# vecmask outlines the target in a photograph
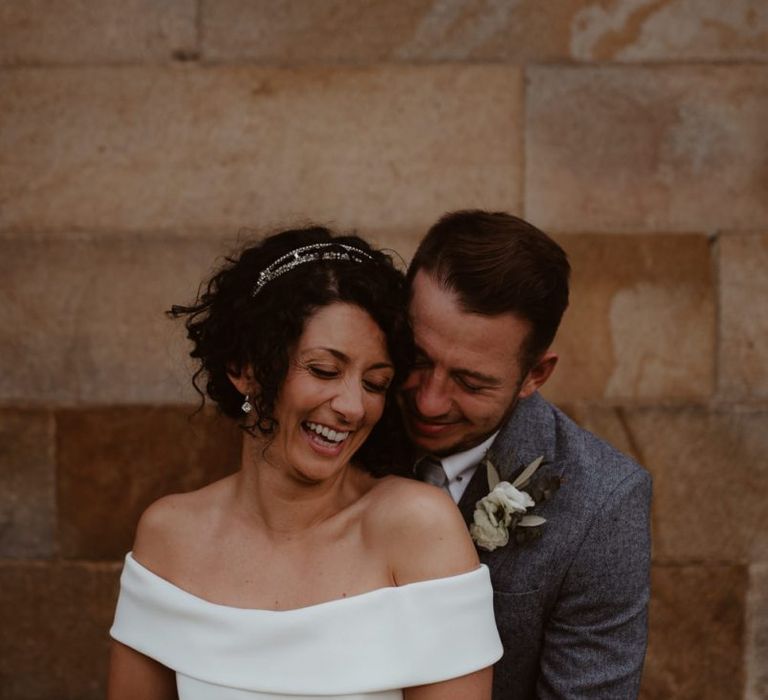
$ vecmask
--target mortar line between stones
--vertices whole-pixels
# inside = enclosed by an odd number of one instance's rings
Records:
[[[196,39],[196,52],[199,61],[203,59],[203,28],[204,0],[196,0],[195,5],[195,15],[194,19]]]
[[[750,658],[752,631],[751,607],[753,603],[751,595],[753,586],[751,561],[746,564],[746,578],[743,602],[741,640],[741,679],[742,697],[747,700],[751,697],[750,691],[751,669]]]
[[[392,60],[385,57],[362,61],[354,57],[310,61],[306,59],[284,60],[243,56],[235,58],[206,59],[205,63],[215,66],[253,66],[265,68],[309,69],[318,67],[327,68],[342,68],[379,66],[383,65],[396,67],[417,66],[427,67],[436,66],[485,66],[528,67],[509,59],[426,59]],[[624,62],[574,62],[566,59],[534,65],[539,68],[573,70],[593,70],[674,69],[719,67],[726,68],[766,68],[768,60],[754,59],[725,60],[714,58],[710,60],[671,60]],[[161,59],[118,59],[87,60],[67,62],[22,60],[14,62],[0,63],[0,74],[17,70],[49,70],[81,68],[97,68],[152,67],[172,65],[181,62],[199,62],[201,57],[185,61]],[[205,0],[197,0],[194,22],[199,46],[202,48],[204,22],[201,7]]]
[[[743,660],[744,666],[743,670],[744,676],[744,700],[758,700],[762,697],[761,692],[762,681],[761,676],[761,665],[758,661],[758,655],[761,645],[759,638],[760,636],[761,620],[754,613],[760,606],[760,594],[756,588],[755,564],[760,567],[761,562],[751,562],[748,568],[744,632],[743,645],[744,653]]]
[[[52,559],[57,562],[61,560],[61,544],[59,508],[60,497],[59,486],[60,475],[59,462],[58,435],[58,423],[57,412],[54,410],[49,410],[49,418],[51,461],[53,469],[53,519],[52,526],[53,530],[52,535]]]
[[[642,450],[631,429],[625,408],[622,406],[616,406],[615,412],[620,425],[626,437],[627,442],[633,454],[639,463],[650,472]],[[661,530],[657,522],[657,509],[651,507],[650,518],[650,524],[654,542],[658,537]],[[653,560],[653,552],[658,550],[659,545],[654,543],[652,546],[652,562]]]
[[[19,558],[2,556],[0,560],[0,569],[22,569],[26,568],[45,569],[73,567],[111,572],[119,572],[124,564],[124,558],[114,559],[59,558],[55,559],[38,557],[34,558]]]
[[[752,576],[751,567],[747,566],[747,588],[745,595],[743,613],[743,623],[741,637],[741,647],[742,651],[741,658],[742,690],[742,696],[743,700],[749,700],[753,697],[752,688],[752,680],[753,676],[751,658],[752,645],[751,645],[753,630],[752,626],[754,622],[750,613],[752,605]]]
[[[520,65],[520,83],[519,87],[520,111],[521,116],[519,130],[520,176],[520,181],[518,194],[520,205],[520,217],[526,219],[527,215],[526,199],[528,174],[527,165],[528,165],[527,152],[528,116],[527,106],[528,98],[528,63]]]
[[[644,456],[639,444],[636,440],[630,427],[624,406],[619,405],[615,407],[616,414],[631,450],[637,456],[637,460],[641,465],[645,466],[645,461]]]
[[[721,384],[721,332],[722,310],[722,298],[720,274],[721,238],[719,232],[714,232],[710,238],[710,262],[713,285],[714,303],[714,341],[712,371],[712,396],[716,401],[721,398],[722,391]]]
[[[748,573],[751,569],[751,562],[744,560],[716,559],[710,559],[703,557],[672,559],[664,557],[660,558],[652,557],[651,562],[654,568],[665,568],[669,569],[694,567],[703,568],[744,568]]]

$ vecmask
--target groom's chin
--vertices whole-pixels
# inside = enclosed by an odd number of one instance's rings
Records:
[[[445,456],[460,452],[482,442],[485,437],[462,434],[459,424],[452,424],[444,425],[414,422],[408,423],[406,430],[410,440],[418,448],[436,456]]]

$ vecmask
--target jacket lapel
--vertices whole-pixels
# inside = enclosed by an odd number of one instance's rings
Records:
[[[546,464],[541,469],[551,474],[562,476],[566,465],[556,461],[557,434],[556,419],[552,406],[538,394],[533,395],[519,402],[512,415],[501,429],[499,434],[489,450],[488,456],[499,473],[501,480],[512,482],[525,467],[542,455]],[[490,493],[485,465],[482,461],[459,502],[459,508],[468,527],[472,522],[476,502]],[[489,566],[492,576],[502,567],[504,561],[518,552],[518,546],[511,542],[508,546],[489,552],[479,550],[480,559]]]
[[[546,462],[554,462],[554,438],[555,428],[551,408],[537,393],[520,401],[488,451],[488,456],[499,473],[501,480],[511,481],[533,460],[543,455]],[[476,470],[458,504],[467,526],[472,523],[476,502],[489,494],[489,487],[485,465],[483,460]]]
[[[501,479],[511,482],[526,466],[542,455],[546,463],[553,465],[555,461],[556,435],[555,418],[551,407],[537,392],[527,398],[521,400],[489,450],[489,456],[500,475]]]
[[[485,466],[482,462],[476,470],[459,501],[458,506],[468,527],[473,522],[473,518],[476,502],[485,496],[489,493],[489,488]]]

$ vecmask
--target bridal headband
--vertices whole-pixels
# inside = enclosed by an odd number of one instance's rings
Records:
[[[336,242],[327,242],[308,245],[300,247],[278,258],[260,273],[252,292],[254,298],[266,284],[288,272],[296,267],[309,262],[324,260],[341,260],[359,263],[375,260],[372,256],[356,247]]]

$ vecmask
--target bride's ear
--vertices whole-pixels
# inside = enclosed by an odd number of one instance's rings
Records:
[[[245,395],[253,395],[256,384],[253,371],[251,365],[245,365],[238,370],[235,366],[231,365],[227,369],[227,375],[230,381],[240,394]]]

